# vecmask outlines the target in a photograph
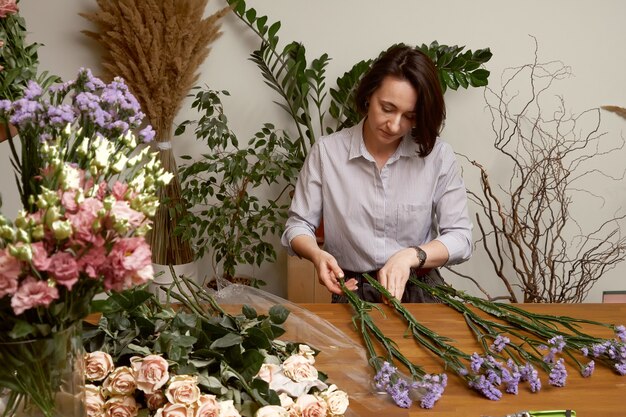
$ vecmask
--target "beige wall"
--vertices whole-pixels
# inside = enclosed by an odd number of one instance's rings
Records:
[[[282,22],[281,40],[301,40],[307,48],[309,59],[326,52],[332,59],[328,67],[328,84],[359,60],[372,57],[391,43],[400,42],[422,44],[437,40],[441,43],[466,45],[471,49],[490,47],[494,55],[487,67],[492,71],[491,86],[498,86],[502,69],[529,63],[533,58],[533,35],[539,41],[539,61],[560,60],[572,67],[573,77],[559,84],[555,92],[563,95],[568,109],[576,114],[588,108],[608,104],[626,105],[624,70],[626,66],[626,27],[623,20],[626,15],[626,3],[621,0],[585,1],[580,0],[522,1],[483,0],[470,2],[463,0],[426,1],[410,0],[367,1],[359,0],[281,0],[261,1],[248,1],[261,13]],[[230,16],[223,23],[223,35],[202,67],[201,82],[214,88],[230,90],[231,96],[224,104],[233,128],[244,141],[264,122],[272,121],[280,125],[285,118],[271,102],[274,98],[253,63],[246,58],[257,43],[239,21]],[[22,0],[20,5],[31,33],[30,39],[46,44],[40,49],[41,67],[68,79],[72,78],[79,67],[89,67],[99,73],[99,51],[80,31],[89,27],[89,23],[76,14],[95,9],[95,0],[70,0],[50,1]],[[478,160],[496,175],[508,175],[493,149],[489,117],[485,110],[482,89],[447,93],[448,117],[443,137],[459,152]],[[605,201],[589,198],[583,194],[575,195],[576,212],[584,231],[597,226],[600,220],[624,206],[626,182],[610,183],[600,179],[592,185],[595,194],[605,196]],[[279,295],[286,295],[286,252],[280,248],[278,262],[250,272],[267,281],[269,290]],[[8,147],[3,143],[0,147],[0,189],[5,201],[4,213],[10,214],[17,210],[17,201],[8,159]],[[473,259],[462,267],[462,271],[477,278],[494,293],[500,292],[483,252],[478,249]],[[602,290],[626,289],[623,277],[626,267],[625,262],[605,275],[589,296],[588,301],[598,302]],[[615,141],[623,133],[626,123],[612,115],[605,114],[602,126],[607,141]],[[618,176],[623,172],[626,149],[598,162],[599,166]],[[174,147],[177,155],[200,152],[192,136],[174,139]],[[463,161],[467,185],[476,186],[476,173]],[[211,0],[207,13],[223,6],[222,0]],[[449,281],[460,287],[471,288],[471,284],[449,277]],[[180,120],[194,117],[190,111],[184,109],[179,116]]]

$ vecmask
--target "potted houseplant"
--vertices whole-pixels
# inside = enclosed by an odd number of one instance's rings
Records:
[[[296,144],[284,132],[276,130],[271,124],[265,124],[243,148],[229,124],[219,95],[229,95],[226,91],[218,92],[208,89],[201,89],[196,95],[192,105],[201,115],[200,120],[183,122],[176,131],[181,134],[189,124],[194,124],[196,137],[205,142],[210,152],[201,155],[200,159],[182,166],[180,172],[183,189],[182,194],[187,214],[181,219],[177,233],[194,242],[195,253],[199,259],[210,249],[213,268],[217,276],[232,282],[240,282],[237,276],[237,264],[261,265],[264,261],[275,261],[276,253],[272,245],[266,240],[266,235],[279,233],[284,223],[287,206],[286,198],[282,198],[289,186],[282,188],[275,196],[265,198],[257,196],[252,190],[281,181],[288,184],[296,176],[298,167],[291,158]],[[251,284],[263,284],[262,280],[252,279]],[[182,156],[183,159],[191,161],[191,156]]]

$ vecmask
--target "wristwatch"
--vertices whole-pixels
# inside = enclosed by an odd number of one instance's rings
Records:
[[[420,269],[424,266],[427,258],[427,255],[425,251],[419,247],[417,246],[410,246],[410,248],[414,249],[416,252],[417,258],[419,259],[419,263],[417,267],[415,268]]]

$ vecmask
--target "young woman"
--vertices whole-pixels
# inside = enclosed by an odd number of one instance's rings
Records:
[[[365,300],[376,302],[383,301],[380,294],[363,279],[363,272],[372,275],[395,297],[405,302],[431,302],[431,298],[408,282],[410,273],[433,285],[444,282],[436,267],[463,262],[469,258],[472,252],[471,223],[468,214],[466,193],[454,153],[450,146],[438,137],[445,118],[445,105],[435,66],[427,56],[415,48],[399,44],[389,49],[376,61],[360,83],[355,96],[357,108],[365,116],[358,125],[318,139],[308,154],[299,177],[282,241],[292,255],[296,254],[309,260],[314,264],[320,281],[333,293],[333,302],[346,302],[337,280],[345,277],[347,286]],[[323,213],[324,220],[324,249],[317,245],[314,234]]]

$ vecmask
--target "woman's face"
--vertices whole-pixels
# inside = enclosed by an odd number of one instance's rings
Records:
[[[406,80],[387,75],[383,80],[381,84],[370,97],[364,131],[365,140],[373,145],[380,146],[399,144],[400,140],[415,126],[415,107],[417,99],[417,93],[411,84]]]

